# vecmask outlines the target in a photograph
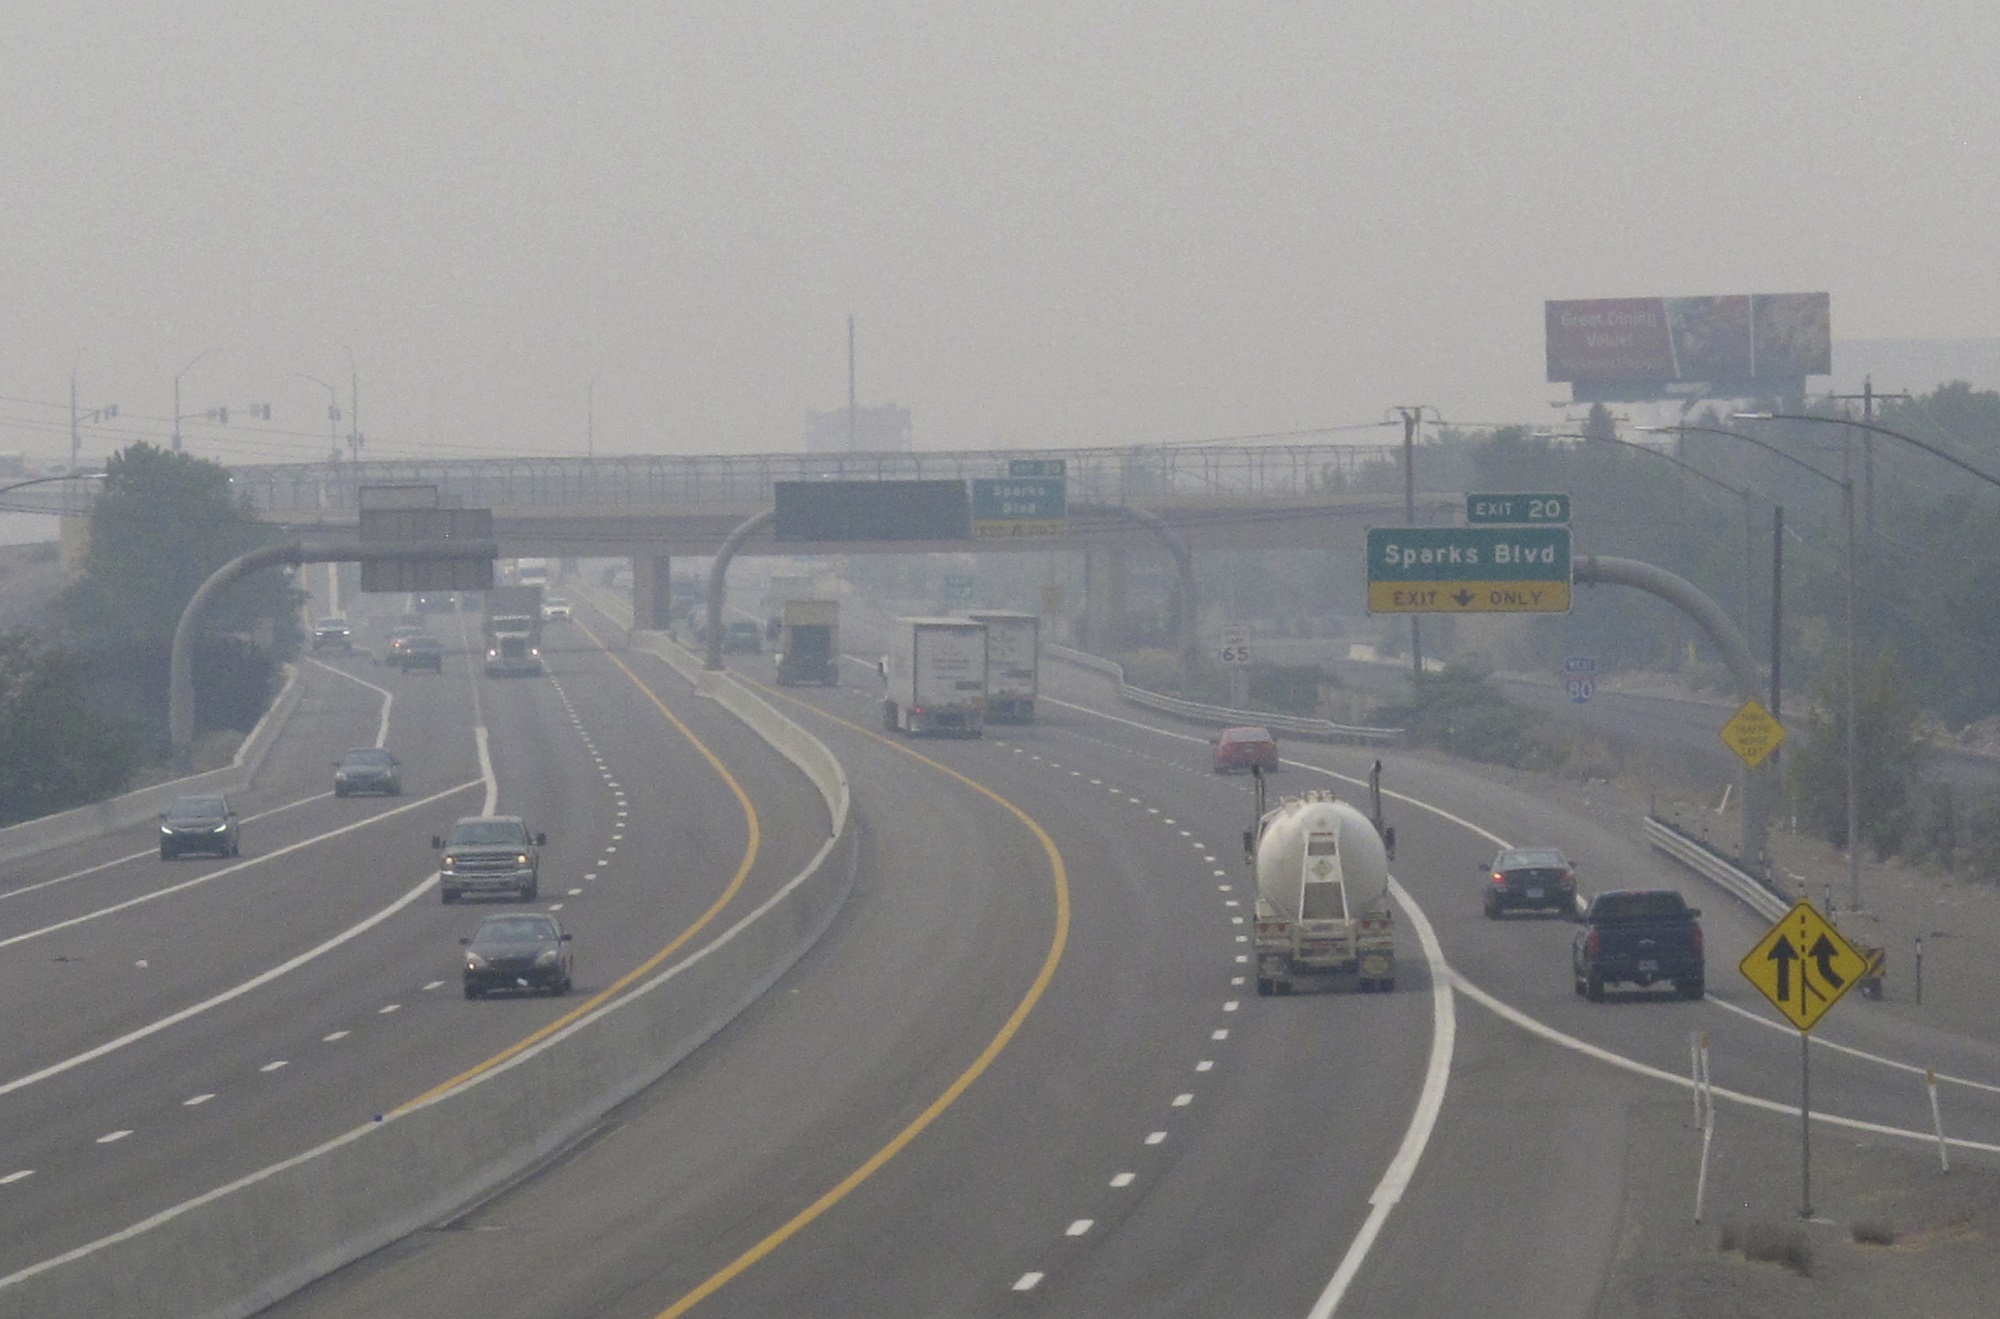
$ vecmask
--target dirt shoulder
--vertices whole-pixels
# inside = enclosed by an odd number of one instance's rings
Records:
[[[1812,1154],[1812,1220],[1803,1221],[1798,1119],[1726,1105],[1718,1109],[1702,1222],[1693,1215],[1701,1142],[1690,1098],[1676,1096],[1635,1106],[1620,1249],[1596,1312],[1605,1319],[1821,1319],[1833,1315],[1985,1316],[2000,1312],[2000,1160],[1954,1149],[1949,1173],[1941,1172],[1936,1148],[1900,1139],[1870,1137],[1815,1124]],[[1890,950],[1884,998],[1865,1010],[1981,1040],[2000,1042],[2000,888],[1864,858],[1860,873],[1863,908],[1851,910],[1846,856],[1823,841],[1780,829],[1770,843],[1778,871],[1824,909],[1831,904],[1844,933]],[[1733,844],[1740,823],[1691,792],[1674,793],[1636,779],[1589,783],[1540,775],[1548,800],[1601,816],[1607,796],[1636,824],[1650,807],[1694,832]],[[1924,944],[1922,1002],[1917,1002],[1916,941]]]

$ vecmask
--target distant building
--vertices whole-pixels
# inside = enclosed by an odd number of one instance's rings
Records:
[[[828,411],[807,411],[804,449],[809,453],[879,452],[906,452],[912,448],[912,419],[910,410],[894,403],[860,407],[854,410],[850,441],[850,412],[845,408]]]

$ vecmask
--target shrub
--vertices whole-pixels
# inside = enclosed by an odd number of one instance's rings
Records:
[[[1852,1238],[1858,1245],[1889,1246],[1895,1244],[1898,1235],[1893,1225],[1883,1220],[1863,1220],[1855,1222],[1851,1230]]]
[[[1720,1233],[1719,1246],[1722,1251],[1741,1253],[1747,1260],[1780,1264],[1803,1277],[1811,1275],[1812,1251],[1801,1228],[1770,1223],[1737,1224],[1724,1224]]]

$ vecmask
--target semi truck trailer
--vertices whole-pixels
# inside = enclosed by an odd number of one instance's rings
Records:
[[[987,628],[987,721],[998,723],[1032,724],[1038,688],[1039,617],[1029,612],[979,611],[967,615]]]

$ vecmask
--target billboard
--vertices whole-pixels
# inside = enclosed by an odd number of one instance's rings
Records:
[[[1831,372],[1830,297],[1825,293],[1798,293],[1545,302],[1548,381],[1572,383],[1578,397],[1676,397],[1698,392],[1730,397],[1732,387],[1745,393],[1775,392],[1786,383]]]

